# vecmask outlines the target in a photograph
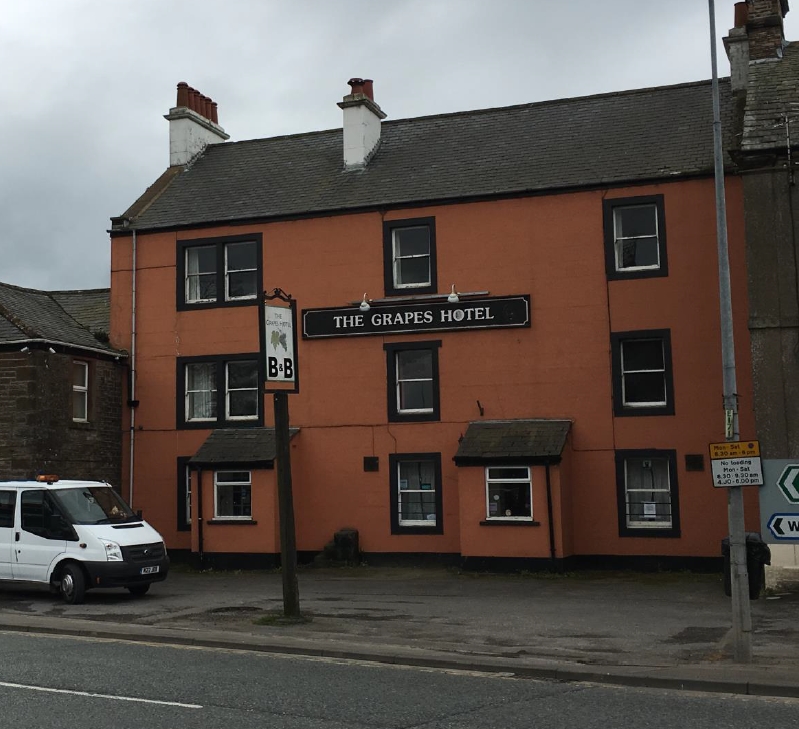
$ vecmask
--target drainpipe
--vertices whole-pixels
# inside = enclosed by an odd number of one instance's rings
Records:
[[[197,506],[196,510],[198,529],[198,547],[200,568],[202,569],[203,565],[204,548],[203,547],[203,495],[202,490],[203,474],[202,467],[197,468]]]
[[[136,283],[137,261],[137,234],[135,228],[132,232],[132,263],[131,296],[132,305],[131,316],[131,338],[130,371],[131,372],[129,394],[130,424],[129,482],[129,504],[133,509],[134,485],[134,456],[135,434],[136,388]]]
[[[554,526],[551,484],[550,469],[550,465],[548,462],[545,467],[547,502],[547,510],[548,520],[549,538],[550,558],[554,566],[554,564],[556,557],[556,551],[554,533]]]

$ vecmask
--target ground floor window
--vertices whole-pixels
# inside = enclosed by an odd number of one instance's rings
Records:
[[[676,455],[673,450],[629,450],[616,452],[616,461],[620,536],[679,536],[679,517],[676,469]]]
[[[418,453],[416,454],[390,454],[389,461],[391,480],[391,511],[392,533],[443,533],[442,512],[441,473],[441,458],[439,453]]]
[[[252,519],[251,498],[251,471],[217,471],[214,476],[215,498],[215,518],[236,519]]]
[[[492,467],[485,468],[486,475],[487,519],[508,520],[532,520],[532,492],[531,473],[529,467]]]

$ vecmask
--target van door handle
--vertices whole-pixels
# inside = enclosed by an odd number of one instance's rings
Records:
[[[15,532],[15,541],[19,542],[18,541],[20,540],[20,534],[19,532]]]

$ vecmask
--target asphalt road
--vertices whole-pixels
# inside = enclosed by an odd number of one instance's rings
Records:
[[[111,729],[146,725],[148,729],[199,728],[347,729],[410,727],[476,729],[545,727],[553,729],[633,727],[660,729],[749,729],[754,726],[799,727],[799,701],[546,682],[483,674],[406,668],[324,659],[297,658],[227,650],[189,648],[72,638],[0,633],[3,660],[0,664],[0,700],[4,725],[22,729],[44,729],[80,726],[84,729]]]

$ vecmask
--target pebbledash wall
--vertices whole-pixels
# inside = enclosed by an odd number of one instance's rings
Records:
[[[134,244],[136,311],[133,503],[164,536],[171,551],[190,552],[210,564],[270,564],[280,559],[274,451],[243,457],[236,449],[249,429],[268,429],[273,423],[271,396],[258,395],[257,413],[246,408],[253,381],[227,364],[257,361],[257,388],[263,388],[264,368],[260,353],[261,291],[279,287],[293,296],[300,311],[330,309],[327,323],[385,322],[384,312],[483,310],[474,324],[502,316],[499,298],[527,302],[529,320],[500,327],[424,330],[425,315],[401,317],[411,331],[325,336],[343,332],[307,326],[298,343],[300,392],[290,397],[292,467],[298,550],[304,555],[317,554],[340,528],[357,528],[365,559],[448,560],[468,565],[560,566],[571,563],[717,566],[727,526],[726,491],[712,488],[707,444],[724,440],[713,178],[705,174],[654,181],[429,204],[380,205],[373,209],[297,215],[254,223],[147,224],[146,206],[139,203],[112,230],[111,315],[112,345],[130,351]],[[727,176],[727,201],[742,437],[753,433],[741,179]],[[182,175],[198,174],[230,145],[214,144],[157,196],[179,195]],[[233,274],[254,267],[255,283],[243,299],[224,301]],[[396,272],[418,275],[408,257],[420,253],[428,287],[403,288]],[[747,530],[758,530],[757,493],[746,492]],[[229,263],[237,244],[253,245],[252,266]],[[197,378],[193,364],[215,364],[213,387]],[[230,457],[210,446],[217,436],[233,444]],[[130,473],[130,440],[124,446],[124,474]],[[618,247],[641,257],[636,261],[615,255]],[[421,228],[422,243],[401,237]],[[203,249],[209,255],[204,265],[191,251]],[[387,143],[373,158],[393,153]],[[237,421],[235,411],[254,416]]]

